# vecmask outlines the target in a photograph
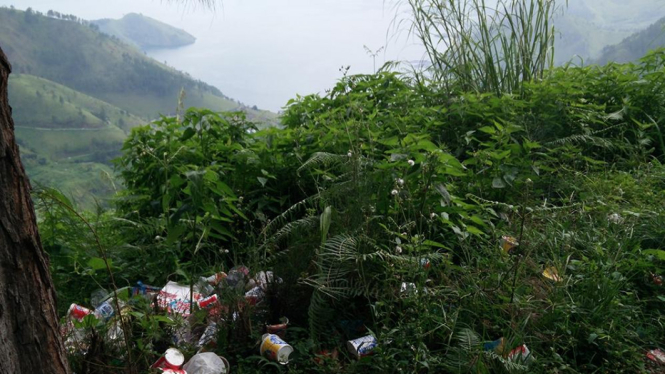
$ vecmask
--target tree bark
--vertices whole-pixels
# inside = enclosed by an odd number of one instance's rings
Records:
[[[14,126],[8,101],[7,86],[11,67],[4,53],[0,47],[0,374],[30,374],[34,373],[57,374],[68,374],[70,370],[67,363],[65,349],[59,331],[55,292],[50,273],[48,259],[42,247],[37,227],[33,204],[30,195],[30,185],[19,157],[19,153],[14,134]]]

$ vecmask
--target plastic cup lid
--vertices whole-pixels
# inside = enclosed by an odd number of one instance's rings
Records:
[[[178,350],[174,348],[168,348],[165,354],[165,359],[169,365],[180,367],[184,362],[184,355]]]

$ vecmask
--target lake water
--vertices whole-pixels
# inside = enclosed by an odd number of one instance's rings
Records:
[[[417,61],[423,58],[422,49],[414,42],[408,39],[405,32],[396,33],[390,24],[399,12],[389,0],[224,0],[213,10],[172,1],[126,0],[102,1],[98,0],[28,0],[12,1],[0,0],[0,5],[13,5],[20,9],[31,7],[44,13],[50,9],[73,14],[85,19],[118,18],[129,12],[141,13],[186,30],[197,38],[196,44],[177,49],[149,51],[149,55],[176,68],[217,87],[226,95],[247,104],[274,111],[280,110],[288,100],[298,94],[323,93],[325,89],[332,87],[341,76],[340,67],[350,66],[349,74],[374,72],[374,59],[366,52],[365,45],[374,52],[382,47],[387,47],[376,56],[376,68],[388,60]]]

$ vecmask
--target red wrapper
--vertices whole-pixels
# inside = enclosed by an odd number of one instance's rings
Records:
[[[92,313],[92,311],[86,308],[76,304],[71,304],[71,305],[68,311],[68,315],[72,318],[81,321],[85,318],[84,317]]]

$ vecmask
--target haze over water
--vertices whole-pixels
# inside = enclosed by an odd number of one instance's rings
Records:
[[[390,2],[382,0],[223,0],[214,11],[197,6],[185,6],[176,2],[141,0],[116,0],[112,2],[97,0],[16,0],[12,1],[0,0],[0,5],[12,5],[21,10],[31,7],[44,13],[51,9],[90,20],[102,18],[119,18],[130,12],[141,13],[185,30],[198,38],[195,44],[177,49],[148,51],[150,56],[217,87],[226,95],[251,106],[277,111],[297,94],[324,93],[325,89],[331,88],[342,75],[339,67],[350,66],[349,74],[370,73],[374,72],[373,59],[364,49],[364,45],[375,51],[382,47],[388,48],[376,56],[376,68],[390,60],[414,61],[423,59],[422,50],[404,37],[395,38],[390,26],[396,14]]]

